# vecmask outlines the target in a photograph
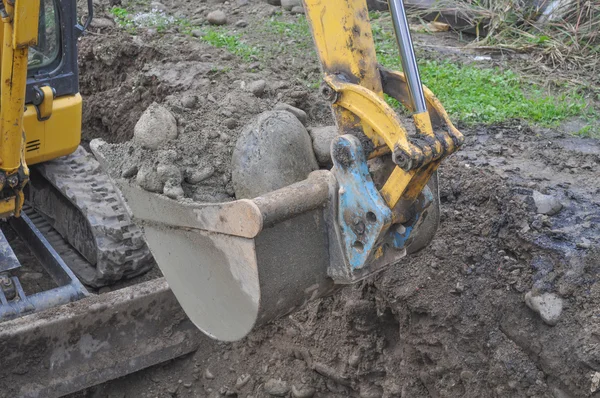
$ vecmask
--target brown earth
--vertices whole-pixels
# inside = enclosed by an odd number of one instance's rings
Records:
[[[379,275],[328,298],[310,304],[308,308],[258,330],[236,344],[215,343],[187,356],[78,393],[74,397],[269,397],[281,390],[281,396],[350,397],[600,397],[600,283],[600,198],[600,144],[597,140],[576,138],[558,131],[534,128],[515,122],[504,125],[461,128],[468,139],[463,150],[443,163],[440,171],[442,224],[431,246]],[[85,98],[85,139],[99,138],[126,145],[142,112],[154,101],[163,104],[176,116],[181,137],[197,137],[192,157],[173,143],[174,161],[181,169],[212,166],[215,171],[206,184],[219,187],[222,200],[232,196],[226,162],[229,149],[249,117],[284,102],[307,111],[309,127],[332,123],[326,107],[308,85],[320,81],[314,51],[295,47],[294,38],[271,36],[261,28],[269,18],[295,23],[298,17],[256,0],[244,5],[240,2],[220,3],[164,2],[171,13],[195,19],[214,9],[223,9],[230,19],[226,29],[241,31],[250,43],[261,45],[263,56],[244,60],[169,27],[165,33],[141,28],[136,36],[114,28],[97,28],[81,41],[82,93]],[[525,304],[525,293],[553,293],[564,306],[555,326],[550,326]],[[539,214],[533,197],[535,191],[552,196],[564,206],[555,216]],[[245,86],[264,79],[268,87],[260,97],[248,92]],[[192,95],[198,100],[193,108],[181,106],[182,98]],[[236,20],[249,22],[246,28],[234,27]],[[132,8],[149,8],[140,3]]]

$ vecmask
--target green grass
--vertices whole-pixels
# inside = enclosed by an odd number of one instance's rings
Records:
[[[498,68],[484,68],[467,64],[463,65],[447,61],[422,60],[419,65],[423,83],[434,92],[454,120],[460,120],[468,124],[481,123],[497,123],[513,119],[520,119],[546,126],[556,126],[562,121],[575,116],[589,115],[594,112],[588,105],[586,99],[575,90],[571,89],[558,94],[552,94],[538,85],[524,82],[520,75],[510,70],[502,70]],[[384,28],[374,21],[373,27],[379,63],[389,68],[400,70],[401,66],[396,43],[391,27]]]
[[[283,36],[292,39],[294,39],[300,48],[307,48],[313,46],[312,38],[308,22],[304,16],[300,16],[296,22],[289,22],[281,21],[272,16],[267,22],[267,31],[277,37]]]
[[[252,56],[259,56],[260,52],[258,48],[249,45],[241,40],[240,35],[233,34],[210,28],[205,30],[205,34],[200,39],[214,47],[224,48],[231,53],[240,57],[246,61],[250,60]]]

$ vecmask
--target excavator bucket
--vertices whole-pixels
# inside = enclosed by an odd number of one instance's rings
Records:
[[[200,203],[174,200],[149,192],[122,178],[116,180],[135,223],[143,229],[149,247],[177,299],[192,322],[205,333],[216,339],[230,341],[242,338],[255,327],[294,311],[311,300],[331,293],[340,287],[363,279],[398,262],[406,253],[424,247],[431,239],[440,220],[436,170],[441,160],[460,148],[464,138],[453,125],[435,96],[420,83],[404,9],[401,0],[390,1],[405,73],[388,71],[377,65],[373,40],[365,0],[305,0],[305,7],[324,74],[320,95],[331,104],[339,134],[331,143],[332,169],[314,171],[305,179],[251,198],[222,203]],[[410,136],[395,111],[384,100],[384,93],[395,98],[412,111],[416,133]],[[236,146],[246,158],[263,155],[241,136]],[[92,140],[91,149],[108,170],[111,166],[104,155],[105,143]],[[282,168],[260,172],[286,173]],[[271,151],[282,159],[289,154]],[[275,159],[268,164],[286,164]]]

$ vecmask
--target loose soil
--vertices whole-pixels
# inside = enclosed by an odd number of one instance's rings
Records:
[[[600,142],[514,122],[506,125],[471,127],[460,126],[467,139],[464,149],[445,161],[440,170],[442,217],[440,228],[431,246],[372,278],[334,296],[313,302],[305,309],[257,330],[239,343],[215,343],[190,355],[81,392],[74,397],[269,397],[281,390],[282,396],[311,397],[600,397],[600,198]],[[129,143],[135,123],[152,101],[164,105],[176,116],[182,139],[165,149],[169,158],[185,173],[187,169],[212,167],[215,173],[203,183],[222,201],[232,197],[227,155],[246,120],[282,101],[307,111],[309,126],[333,124],[327,107],[307,84],[320,78],[313,50],[297,51],[292,38],[273,35],[262,28],[271,16],[285,22],[297,22],[299,18],[260,1],[226,3],[165,3],[170,11],[194,19],[218,8],[227,12],[230,28],[262,48],[266,57],[244,60],[173,29],[163,33],[141,29],[135,37],[114,27],[97,28],[80,42],[81,90],[85,100],[84,139],[101,138],[134,152],[139,150]],[[550,326],[525,304],[524,295],[528,292],[554,293],[564,306],[556,325]],[[554,197],[564,205],[554,216],[539,214],[533,199],[534,190]],[[263,79],[268,87],[261,97],[246,91],[247,84]],[[198,100],[194,107],[184,107],[180,101],[191,94]],[[249,23],[246,28],[233,28],[240,18]],[[184,148],[193,137],[196,141],[190,153]],[[209,195],[202,188],[193,192]],[[193,188],[183,185],[187,195]]]

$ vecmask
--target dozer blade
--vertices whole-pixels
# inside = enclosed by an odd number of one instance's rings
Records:
[[[60,397],[178,357],[198,349],[208,352],[214,347],[214,343],[200,332],[185,316],[164,279],[160,278],[98,296],[91,296],[70,304],[60,306],[13,320],[0,323],[0,398],[51,398]]]

